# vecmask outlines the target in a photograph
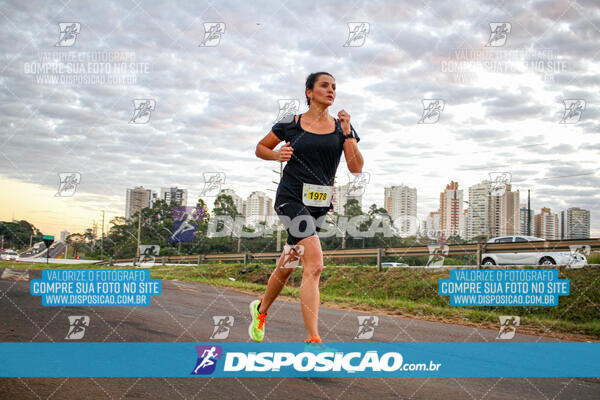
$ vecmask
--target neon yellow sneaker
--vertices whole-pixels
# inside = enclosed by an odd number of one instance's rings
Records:
[[[251,324],[249,326],[249,335],[254,341],[258,342],[262,342],[265,333],[265,329],[267,313],[258,313],[258,307],[261,301],[262,303],[262,298],[259,300],[255,300],[251,302],[249,306],[252,320]]]

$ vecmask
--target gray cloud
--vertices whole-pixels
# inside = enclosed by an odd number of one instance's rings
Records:
[[[424,179],[449,178],[474,171],[506,166],[518,176],[533,176],[543,190],[536,191],[536,202],[560,205],[561,190],[572,205],[596,205],[591,221],[600,232],[600,209],[590,198],[599,184],[597,175],[557,178],[593,170],[593,152],[598,150],[600,130],[597,91],[600,81],[596,56],[600,22],[597,2],[539,1],[531,4],[514,1],[469,4],[459,8],[452,2],[404,4],[380,0],[339,12],[342,2],[327,3],[315,8],[296,3],[261,2],[250,5],[231,1],[209,3],[186,1],[168,9],[156,2],[71,3],[49,7],[42,1],[26,2],[10,1],[4,12],[7,19],[1,28],[0,99],[0,173],[6,177],[57,188],[59,171],[82,172],[81,192],[89,196],[89,205],[110,201],[113,209],[123,210],[125,189],[139,185],[155,189],[177,184],[198,192],[202,186],[203,172],[224,171],[228,176],[227,185],[245,196],[256,190],[273,189],[271,171],[277,164],[264,162],[253,155],[257,142],[268,133],[278,113],[277,99],[298,98],[304,112],[304,80],[311,71],[324,70],[333,73],[338,84],[336,104],[329,110],[334,117],[342,107],[349,112],[362,141],[359,145],[368,166],[387,171],[363,203],[382,203],[383,185],[397,184],[409,166],[417,166]],[[481,51],[489,36],[489,21],[509,21],[513,26],[505,48],[485,50],[497,52],[528,48],[550,50],[568,66],[541,87],[525,84],[513,85],[516,74],[504,73],[483,84],[457,82],[457,74],[442,71],[441,62],[455,59],[457,49]],[[136,62],[148,63],[151,73],[138,75],[136,85],[52,85],[35,83],[35,75],[25,73],[25,64],[38,61],[40,52],[124,51],[133,52]],[[564,98],[585,98],[588,103],[580,123],[564,127],[559,139],[547,133],[544,123],[561,120]],[[417,126],[424,98],[442,98],[447,104],[437,125]],[[58,21],[80,21],[82,29],[74,48],[57,48]],[[128,124],[133,114],[133,99],[155,98],[157,104],[148,125]],[[370,22],[370,31],[363,47],[343,47],[350,21]],[[227,28],[218,47],[198,47],[204,36],[203,22],[224,21]],[[438,193],[419,192],[419,213],[427,213],[426,207],[434,207]],[[454,171],[444,167],[447,157],[458,156],[465,158]],[[510,124],[531,120],[539,128],[523,131]],[[476,155],[489,154],[486,166],[469,158],[474,145]],[[453,136],[452,147],[435,140],[435,134]],[[555,162],[561,157],[574,156],[581,151],[581,161]],[[51,172],[40,174],[40,165],[48,166]]]

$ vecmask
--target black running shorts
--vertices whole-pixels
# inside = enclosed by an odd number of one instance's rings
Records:
[[[302,203],[294,199],[282,197],[277,197],[274,208],[280,220],[285,227],[288,235],[286,243],[290,245],[295,245],[301,240],[305,238],[316,234],[320,231],[329,210],[325,209],[320,211],[311,211]]]

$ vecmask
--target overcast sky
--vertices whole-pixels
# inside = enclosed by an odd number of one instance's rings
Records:
[[[274,196],[277,162],[260,160],[254,154],[256,143],[267,134],[278,116],[280,99],[300,99],[300,112],[305,112],[304,83],[309,72],[328,71],[337,79],[337,99],[329,111],[333,117],[344,108],[361,138],[360,147],[370,179],[363,201],[365,212],[372,203],[383,206],[384,186],[404,184],[417,188],[418,215],[422,218],[439,207],[439,194],[451,180],[458,181],[467,201],[467,187],[489,178],[489,172],[511,172],[513,190],[520,190],[523,203],[530,188],[533,208],[550,207],[554,213],[576,206],[591,210],[592,235],[600,236],[600,176],[599,69],[600,9],[595,1],[477,2],[401,2],[391,1],[349,2],[254,2],[250,5],[235,1],[162,3],[125,1],[104,2],[8,1],[1,7],[0,178],[0,219],[26,219],[51,234],[61,230],[82,231],[106,209],[107,219],[124,214],[126,189],[141,185],[158,191],[163,186],[178,186],[189,190],[189,205],[193,205],[203,187],[203,172],[225,172],[226,180],[222,187],[233,189],[244,198],[257,189]],[[112,73],[87,64],[95,54],[105,56],[113,53],[125,57],[130,70]],[[74,197],[56,197],[60,172],[80,172],[81,180]],[[423,113],[422,99],[442,99],[444,107],[436,123],[418,123]],[[134,99],[151,99],[156,102],[147,123],[132,123]],[[67,65],[82,79],[103,76],[104,82],[52,83],[40,67],[45,65],[56,79],[68,79]],[[585,100],[585,109],[581,115],[561,124],[567,99]],[[224,33],[202,46],[205,36],[205,23],[224,23]],[[490,40],[490,23],[509,23],[506,39]],[[359,38],[349,41],[349,23],[360,23],[368,29],[363,44]],[[75,23],[75,40],[60,34],[60,23]],[[346,182],[348,171],[342,156],[336,182]],[[63,57],[62,61],[52,59],[54,51]],[[215,198],[204,198],[211,206]]]

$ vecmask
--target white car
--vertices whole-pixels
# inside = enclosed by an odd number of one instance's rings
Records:
[[[558,265],[567,265],[571,267],[581,267],[587,264],[587,258],[582,254],[577,252],[563,251],[525,251],[494,253],[486,253],[482,254],[482,265]],[[519,235],[503,236],[490,239],[487,243],[520,243],[545,241],[544,239],[531,236]]]
[[[390,262],[385,262],[381,263],[382,268],[389,267],[409,267],[408,264],[404,263]]]
[[[7,250],[0,254],[0,259],[3,260],[9,261],[12,260],[18,261],[19,260],[19,256],[17,252],[11,250]]]

